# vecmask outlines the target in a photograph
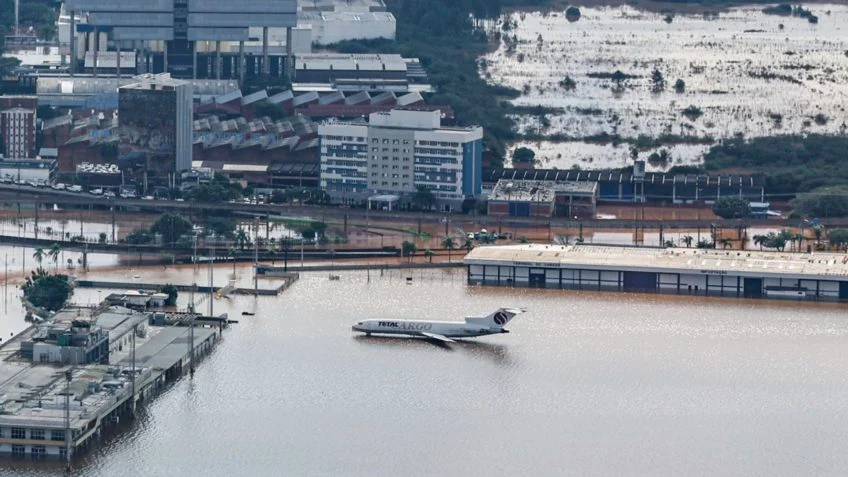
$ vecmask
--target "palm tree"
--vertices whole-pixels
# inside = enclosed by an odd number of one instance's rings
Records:
[[[58,273],[58,261],[61,249],[57,242],[51,245],[51,246],[47,254],[49,258],[53,261]]]
[[[470,252],[474,245],[472,239],[466,239],[464,245],[464,246],[468,253],[469,252]]]
[[[798,233],[796,234],[795,235],[795,239],[798,243],[798,247],[797,249],[800,253],[802,250],[803,241],[807,239],[803,233]]]
[[[725,249],[730,248],[732,244],[732,241],[728,238],[724,237],[726,238],[723,238],[719,239],[719,243],[721,243],[721,244],[724,250]]]
[[[236,233],[235,237],[235,241],[238,245],[242,251],[249,243],[249,238],[247,232],[243,228],[239,228]]]
[[[821,239],[824,234],[825,229],[824,226],[819,224],[812,227],[812,230],[814,234],[816,241],[816,245],[820,245]]]
[[[426,249],[423,255],[429,259],[429,263],[432,263],[432,259],[434,255],[434,253],[432,250],[428,249]]]
[[[694,238],[690,235],[688,235],[681,237],[681,241],[685,244],[687,248],[690,248],[693,242]]]
[[[45,250],[39,247],[34,250],[33,257],[36,261],[37,262],[39,267],[37,268],[41,268],[41,267],[43,260],[46,256]]]
[[[759,247],[762,252],[763,247],[766,243],[768,239],[768,237],[764,235],[754,235],[752,239],[753,243]]]
[[[674,241],[670,239],[668,240],[666,240],[663,245],[667,248],[673,248],[675,245]]]
[[[442,242],[442,246],[448,250],[449,260],[449,264],[451,261],[451,252],[454,247],[455,247],[455,243],[453,239],[450,237],[446,237]]]
[[[417,249],[416,245],[409,241],[404,241],[402,244],[402,253],[407,256],[409,262],[411,262],[413,256]]]

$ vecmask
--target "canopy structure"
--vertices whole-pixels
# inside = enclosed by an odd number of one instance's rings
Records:
[[[387,205],[387,208],[390,212],[396,205],[399,200],[399,196],[397,195],[381,194],[383,195],[373,195],[368,198],[367,203],[368,209],[372,209],[372,203],[376,203],[379,205],[383,204]]]

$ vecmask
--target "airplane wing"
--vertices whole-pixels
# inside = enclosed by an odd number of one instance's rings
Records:
[[[446,343],[455,343],[455,341],[442,335],[433,333],[425,332],[420,332],[420,335],[425,337]]]

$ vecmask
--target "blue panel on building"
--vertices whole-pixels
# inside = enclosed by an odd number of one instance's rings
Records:
[[[509,203],[509,216],[530,217],[530,203]]]
[[[463,174],[462,193],[468,196],[474,196],[479,195],[482,191],[482,140],[476,140],[471,142],[463,144]]]
[[[618,199],[619,187],[619,183],[605,182],[599,182],[599,199]]]

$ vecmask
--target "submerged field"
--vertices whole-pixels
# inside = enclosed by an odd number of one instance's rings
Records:
[[[481,59],[480,73],[489,83],[514,87],[523,93],[511,102],[516,106],[545,106],[545,114],[517,114],[518,132],[532,138],[512,145],[530,147],[537,151],[538,167],[583,168],[622,167],[629,164],[629,144],[591,144],[582,139],[603,134],[632,138],[640,136],[677,138],[664,145],[672,157],[667,163],[648,166],[653,170],[697,163],[709,144],[725,138],[797,133],[845,133],[845,107],[848,102],[848,6],[817,4],[805,7],[818,17],[817,25],[797,16],[766,15],[762,6],[739,7],[718,13],[681,15],[639,11],[628,6],[581,9],[582,17],[571,23],[562,12],[513,13],[509,18],[510,28],[502,33],[500,48]],[[665,83],[658,85],[651,76],[654,69],[660,72]],[[674,87],[678,78],[686,84],[679,92]],[[658,147],[641,149],[645,158]],[[574,85],[562,82],[568,76]]]

